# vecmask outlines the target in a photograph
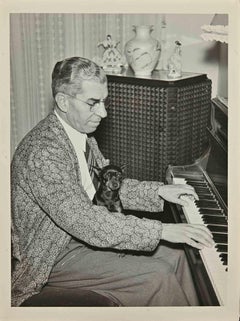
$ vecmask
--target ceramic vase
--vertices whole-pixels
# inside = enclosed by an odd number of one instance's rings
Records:
[[[133,26],[133,30],[135,31],[135,36],[130,40],[126,43],[124,52],[129,65],[137,76],[150,76],[152,72],[156,66],[159,60],[161,49],[160,42],[156,39],[151,36],[151,32],[153,31],[153,26],[145,25],[138,26]]]

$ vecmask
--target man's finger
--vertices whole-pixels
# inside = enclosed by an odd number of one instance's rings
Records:
[[[200,250],[204,248],[204,244],[203,246],[202,244],[197,242],[192,239],[188,239],[186,242],[187,244]]]
[[[184,200],[189,201],[199,200],[199,198],[195,191],[186,191],[188,192],[183,193],[185,192],[181,192],[178,197],[182,199],[186,199]]]
[[[207,233],[212,239],[213,237],[213,236],[211,232],[206,226],[202,224],[203,225],[199,224],[198,225],[194,224],[196,225],[189,225],[191,226],[196,229],[196,228],[201,230],[205,233]]]
[[[181,206],[186,207],[189,205],[188,201],[180,198],[176,198],[174,201],[174,203],[181,205]]]
[[[190,237],[195,241],[196,241],[201,244],[207,247],[212,247],[214,244],[213,240],[209,237],[206,238],[200,234],[197,234],[196,232]]]

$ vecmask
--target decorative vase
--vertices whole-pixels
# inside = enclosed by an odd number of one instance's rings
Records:
[[[181,78],[182,74],[182,70],[181,53],[181,44],[179,41],[175,41],[175,45],[173,54],[170,57],[168,63],[168,72],[167,76],[172,79]]]
[[[153,31],[153,26],[145,25],[141,25],[139,26],[133,26],[133,30],[136,32],[135,37],[128,41],[125,46],[125,54],[127,61],[129,65],[134,71],[135,75],[144,76],[150,76],[157,64],[160,56],[161,49],[160,42],[156,39],[151,36],[152,29]]]

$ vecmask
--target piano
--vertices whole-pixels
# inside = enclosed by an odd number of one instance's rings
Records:
[[[212,233],[215,244],[215,247],[198,250],[185,244],[184,247],[193,276],[196,288],[201,305],[208,306],[217,306],[226,304],[226,295],[228,263],[228,225],[227,202],[227,107],[217,99],[212,99],[212,115],[211,126],[207,130],[209,138],[209,148],[206,153],[192,164],[181,166],[173,166],[169,165],[166,174],[166,182],[172,184],[188,184],[193,186],[199,197],[199,201],[192,201],[188,207],[184,207],[174,204],[169,204],[175,223],[184,223],[203,224],[207,226]]]

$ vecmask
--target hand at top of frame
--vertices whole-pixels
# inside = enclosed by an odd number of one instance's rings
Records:
[[[169,202],[175,203],[183,206],[187,206],[188,204],[187,198],[190,201],[195,200],[193,199],[199,200],[198,196],[192,186],[185,184],[174,184],[172,185],[163,185],[159,187],[158,194],[161,197],[165,200]],[[184,199],[180,198],[184,195]]]

